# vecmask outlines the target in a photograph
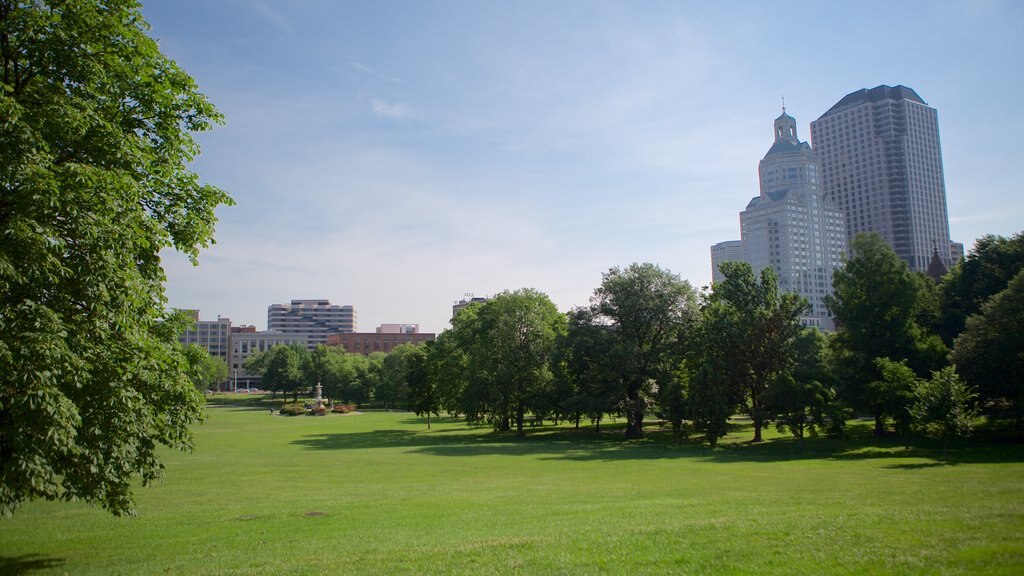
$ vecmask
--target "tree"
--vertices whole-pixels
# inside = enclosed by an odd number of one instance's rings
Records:
[[[771,383],[790,374],[795,362],[795,341],[801,330],[799,318],[809,307],[807,301],[795,293],[779,293],[776,273],[770,267],[764,268],[757,279],[747,262],[725,262],[719,268],[726,279],[714,285],[710,300],[711,306],[706,314],[712,318],[725,341],[717,344],[707,355],[728,355],[730,384],[745,411],[752,419],[754,426],[754,442],[762,441],[762,431],[772,414],[766,405],[764,395]]]
[[[191,134],[209,129],[221,117],[187,74],[160,52],[134,0],[35,1],[0,0],[0,366],[0,511],[7,515],[28,499],[87,500],[117,515],[133,512],[132,486],[137,478],[145,486],[161,476],[158,444],[188,450],[193,440],[188,427],[202,418],[202,399],[187,376],[188,366],[176,341],[185,319],[167,312],[160,252],[172,248],[196,260],[199,250],[212,242],[216,207],[232,202],[222,190],[202,184],[188,166],[200,149]]]
[[[819,428],[827,426],[842,428],[842,419],[836,423],[828,422],[835,412],[832,408],[834,394],[830,386],[829,374],[823,358],[828,339],[816,329],[803,329],[797,337],[795,344],[795,365],[792,371],[778,374],[766,393],[765,404],[775,419],[778,432],[788,431],[802,443],[805,435],[816,436]]]
[[[189,378],[199,391],[216,390],[218,386],[228,378],[228,368],[223,359],[211,355],[208,350],[195,344],[184,346],[184,353],[189,366]]]
[[[826,302],[837,323],[837,333],[833,341],[840,395],[855,408],[871,412],[875,419],[875,434],[884,434],[886,416],[885,405],[872,396],[869,384],[881,380],[881,374],[875,362],[877,358],[889,358],[897,362],[905,360],[917,375],[923,376],[944,363],[947,351],[939,338],[923,329],[915,320],[919,311],[924,279],[910,272],[908,267],[878,234],[857,234],[852,243],[852,256],[843,267],[835,272],[833,282],[834,294],[826,298]]]
[[[408,396],[410,409],[419,416],[426,416],[428,431],[431,427],[430,415],[439,416],[440,405],[439,401],[438,390],[429,377],[428,372],[428,361],[429,351],[435,342],[429,341],[424,344],[418,345],[410,345],[404,355],[405,378],[408,386]]]
[[[308,361],[309,353],[308,348],[300,344],[280,344],[272,347],[261,355],[263,384],[266,388],[275,392],[280,390],[285,397],[288,393],[293,393],[293,402],[297,402],[298,393],[308,385],[304,368]]]
[[[955,367],[949,366],[933,373],[931,379],[918,381],[913,391],[913,402],[909,409],[914,421],[927,435],[941,440],[945,458],[949,441],[969,435],[977,414],[977,408],[974,402],[977,396],[957,375]]]
[[[695,326],[698,313],[697,297],[690,284],[671,272],[649,263],[639,264],[635,263],[624,269],[614,267],[604,274],[601,285],[594,291],[590,306],[592,321],[595,325],[608,327],[610,338],[608,353],[618,360],[619,397],[627,419],[626,438],[643,438],[643,422],[658,382],[670,379],[682,358],[681,337]]]
[[[953,361],[966,381],[978,390],[981,399],[987,403],[987,411],[997,417],[1008,415],[1014,421],[1014,430],[1019,434],[1024,431],[1024,341],[1024,269],[1009,282],[1006,289],[994,296],[982,306],[980,313],[968,317],[965,329],[956,340],[952,355]]]
[[[394,407],[407,405],[410,391],[409,375],[411,368],[412,356],[417,354],[422,345],[416,344],[403,344],[393,348],[384,358],[382,368],[380,380],[376,390],[375,397],[383,402],[386,409],[389,405]]]
[[[485,303],[479,310],[476,338],[469,350],[470,373],[481,387],[475,389],[483,398],[488,418],[499,430],[508,430],[514,420],[517,435],[523,435],[525,414],[534,410],[546,387],[553,383],[553,374],[550,366],[557,338],[565,332],[565,318],[546,295],[532,289],[521,289],[511,292],[503,292]]]
[[[968,317],[980,313],[983,305],[992,297],[1006,288],[1011,280],[1024,268],[1024,231],[1009,238],[993,235],[987,235],[977,240],[969,254],[955,266],[940,287],[940,297],[941,315],[939,333],[948,345],[952,345],[955,339],[965,329]]]
[[[867,396],[870,402],[879,407],[878,411],[893,417],[897,434],[908,441],[912,420],[909,409],[913,399],[913,391],[917,385],[918,379],[915,374],[906,364],[905,360],[897,362],[888,358],[876,358],[875,363],[880,375],[879,379],[870,383],[867,388]]]
[[[581,417],[585,416],[599,427],[604,414],[619,412],[623,397],[620,354],[622,349],[617,344],[616,328],[595,318],[595,312],[589,308],[577,308],[567,313],[567,332],[559,341],[558,353],[563,367],[563,376],[568,382],[568,394],[562,399],[563,411],[578,424]]]

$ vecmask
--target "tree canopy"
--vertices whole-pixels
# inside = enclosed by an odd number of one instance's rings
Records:
[[[795,341],[801,330],[799,318],[810,307],[805,299],[794,293],[779,293],[777,276],[771,267],[761,269],[760,278],[755,276],[750,265],[744,262],[726,262],[719,267],[725,278],[714,286],[705,315],[719,334],[707,344],[703,357],[725,355],[729,358],[713,363],[718,366],[729,365],[725,375],[736,399],[754,422],[754,443],[762,440],[761,430],[772,417],[765,401],[765,394],[772,382],[782,377],[790,378],[795,362]]]
[[[913,273],[878,234],[858,234],[852,242],[852,257],[833,276],[834,293],[825,300],[836,321],[837,333],[834,339],[836,367],[841,378],[839,383],[842,396],[855,408],[872,411],[876,419],[876,433],[883,433],[886,414],[885,403],[872,394],[868,384],[883,379],[875,359],[888,358],[897,362],[904,361],[919,376],[924,376],[944,362],[947,351],[938,337],[927,332],[916,320],[920,308],[925,279]]]
[[[627,418],[626,438],[639,438],[643,436],[643,421],[650,405],[655,399],[656,387],[659,382],[665,383],[672,378],[682,359],[681,336],[695,326],[699,310],[697,296],[691,285],[670,271],[649,263],[635,263],[624,269],[613,267],[603,275],[602,282],[591,297],[590,320],[595,325],[608,327],[607,351],[618,365],[619,398]]]
[[[216,207],[232,202],[224,192],[201,181],[187,166],[200,151],[192,133],[208,129],[222,118],[189,76],[161,52],[149,36],[137,2],[128,0],[27,2],[0,0],[0,59],[0,351],[0,507],[6,515],[27,499],[88,500],[116,514],[132,512],[132,485],[137,477],[146,485],[162,474],[156,446],[191,447],[190,425],[201,418],[201,399],[187,376],[187,364],[176,340],[184,321],[166,313],[160,251],[173,248],[196,260],[199,250],[212,242]]]

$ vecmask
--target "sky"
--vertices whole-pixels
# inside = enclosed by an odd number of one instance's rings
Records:
[[[356,308],[359,331],[372,332],[381,323],[417,323],[425,333],[447,329],[453,303],[466,295],[491,296],[507,289],[534,288],[547,294],[562,311],[586,304],[608,269],[646,261],[672,271],[699,289],[711,283],[710,245],[739,237],[739,213],[758,192],[757,164],[773,143],[773,121],[784,109],[797,120],[800,140],[810,140],[809,125],[849,92],[884,84],[909,86],[938,111],[951,235],[969,248],[983,234],[1011,235],[1024,230],[1024,182],[1017,170],[1024,157],[1024,33],[1024,3],[1011,0],[931,1],[531,1],[152,0],[141,10],[162,50],[190,74],[225,117],[225,124],[197,137],[203,150],[192,166],[204,182],[226,189],[238,205],[217,209],[216,244],[201,253],[197,267],[176,252],[163,252],[169,305],[266,329],[267,306],[297,299],[322,299]]]

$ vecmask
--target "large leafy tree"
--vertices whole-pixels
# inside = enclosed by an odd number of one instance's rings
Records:
[[[160,250],[175,249],[195,259],[200,249],[212,242],[216,207],[231,201],[221,190],[201,183],[187,165],[200,152],[192,133],[208,129],[221,118],[190,77],[162,53],[149,36],[137,2],[130,0],[0,0],[0,307],[0,511],[7,514],[26,499],[84,499],[117,514],[132,512],[132,484],[139,478],[146,485],[161,476],[158,446],[191,447],[190,425],[201,418],[201,399],[187,376],[187,364],[175,339],[184,321],[167,317]]]
[[[575,308],[567,314],[567,334],[559,340],[558,354],[561,371],[559,375],[567,382],[566,393],[562,399],[562,410],[565,415],[578,423],[584,415],[599,427],[604,415],[618,412],[622,402],[621,365],[614,327],[597,321],[591,308]]]
[[[979,239],[965,259],[953,268],[940,287],[941,312],[939,332],[948,345],[952,345],[955,338],[965,329],[968,317],[980,313],[983,305],[993,296],[1006,289],[1011,279],[1024,269],[1024,231],[1009,238],[993,235],[987,235]]]
[[[408,388],[408,403],[411,410],[418,415],[425,416],[428,430],[431,426],[431,415],[438,416],[440,409],[440,400],[437,388],[428,376],[428,357],[430,348],[435,344],[432,340],[423,344],[399,346],[405,349],[402,363],[404,368],[405,378]]]
[[[498,429],[507,430],[514,421],[517,434],[523,435],[525,414],[533,411],[554,381],[551,363],[558,337],[566,332],[566,320],[547,296],[533,289],[521,289],[514,291],[501,293],[482,306],[479,311],[476,337],[469,350],[469,367],[480,388],[474,389],[485,394],[488,418]]]
[[[635,263],[624,269],[614,267],[604,274],[601,285],[594,291],[590,306],[592,323],[599,326],[606,326],[610,335],[608,354],[615,359],[618,366],[619,399],[627,418],[626,438],[643,438],[643,421],[650,404],[655,401],[658,383],[666,384],[672,378],[682,359],[681,339],[695,326],[699,311],[697,296],[691,285],[671,272],[649,263]]]
[[[300,344],[293,344],[289,345],[279,344],[260,354],[259,364],[262,368],[262,380],[265,387],[274,392],[280,391],[284,395],[293,394],[293,401],[297,401],[299,392],[307,389],[310,384],[307,378],[310,353],[306,347]]]
[[[968,317],[965,329],[956,340],[952,357],[960,373],[969,384],[976,388],[989,413],[997,417],[1009,416],[1013,420],[1015,430],[1018,434],[1024,431],[1024,350],[1024,269],[1010,281],[1006,289],[998,293],[982,306],[979,313]]]
[[[852,243],[852,257],[834,275],[833,283],[834,293],[825,300],[836,321],[838,330],[834,340],[834,361],[842,398],[856,409],[869,412],[875,417],[875,432],[882,435],[887,415],[886,403],[872,393],[871,383],[884,379],[875,359],[888,358],[897,362],[904,361],[919,376],[925,376],[944,362],[947,351],[940,339],[920,326],[916,320],[920,309],[925,279],[911,271],[886,242],[878,234],[857,234]]]
[[[801,331],[795,342],[795,364],[792,371],[779,374],[772,383],[767,392],[766,403],[775,420],[778,431],[788,431],[802,443],[806,435],[816,436],[819,429],[831,425],[841,428],[842,418],[837,422],[830,422],[835,415],[831,381],[824,357],[828,338],[817,329],[809,328]]]
[[[762,429],[771,418],[771,411],[766,404],[765,394],[772,382],[781,377],[790,375],[794,367],[796,350],[794,345],[801,328],[798,318],[809,308],[806,300],[794,293],[779,293],[776,273],[769,267],[763,269],[758,279],[749,264],[744,262],[726,262],[719,268],[726,279],[714,285],[706,315],[725,342],[712,340],[713,348],[706,351],[705,356],[725,355],[729,357],[716,364],[729,364],[728,374],[737,398],[754,423],[754,443],[762,440]]]

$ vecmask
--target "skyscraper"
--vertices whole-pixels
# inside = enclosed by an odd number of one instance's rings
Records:
[[[821,191],[846,215],[846,231],[850,238],[859,232],[877,232],[913,270],[925,271],[935,249],[946,266],[951,266],[949,225],[936,109],[928,106],[912,88],[882,85],[872,89],[862,89],[847,95],[811,124],[811,136],[821,173]]]
[[[756,273],[770,265],[778,275],[780,291],[795,292],[807,298],[812,309],[803,320],[805,325],[829,329],[835,327],[823,300],[832,292],[832,276],[846,250],[846,236],[843,215],[820,193],[815,155],[809,144],[798,139],[795,119],[784,112],[774,122],[774,143],[759,164],[760,195],[752,199],[740,216],[744,258]]]

